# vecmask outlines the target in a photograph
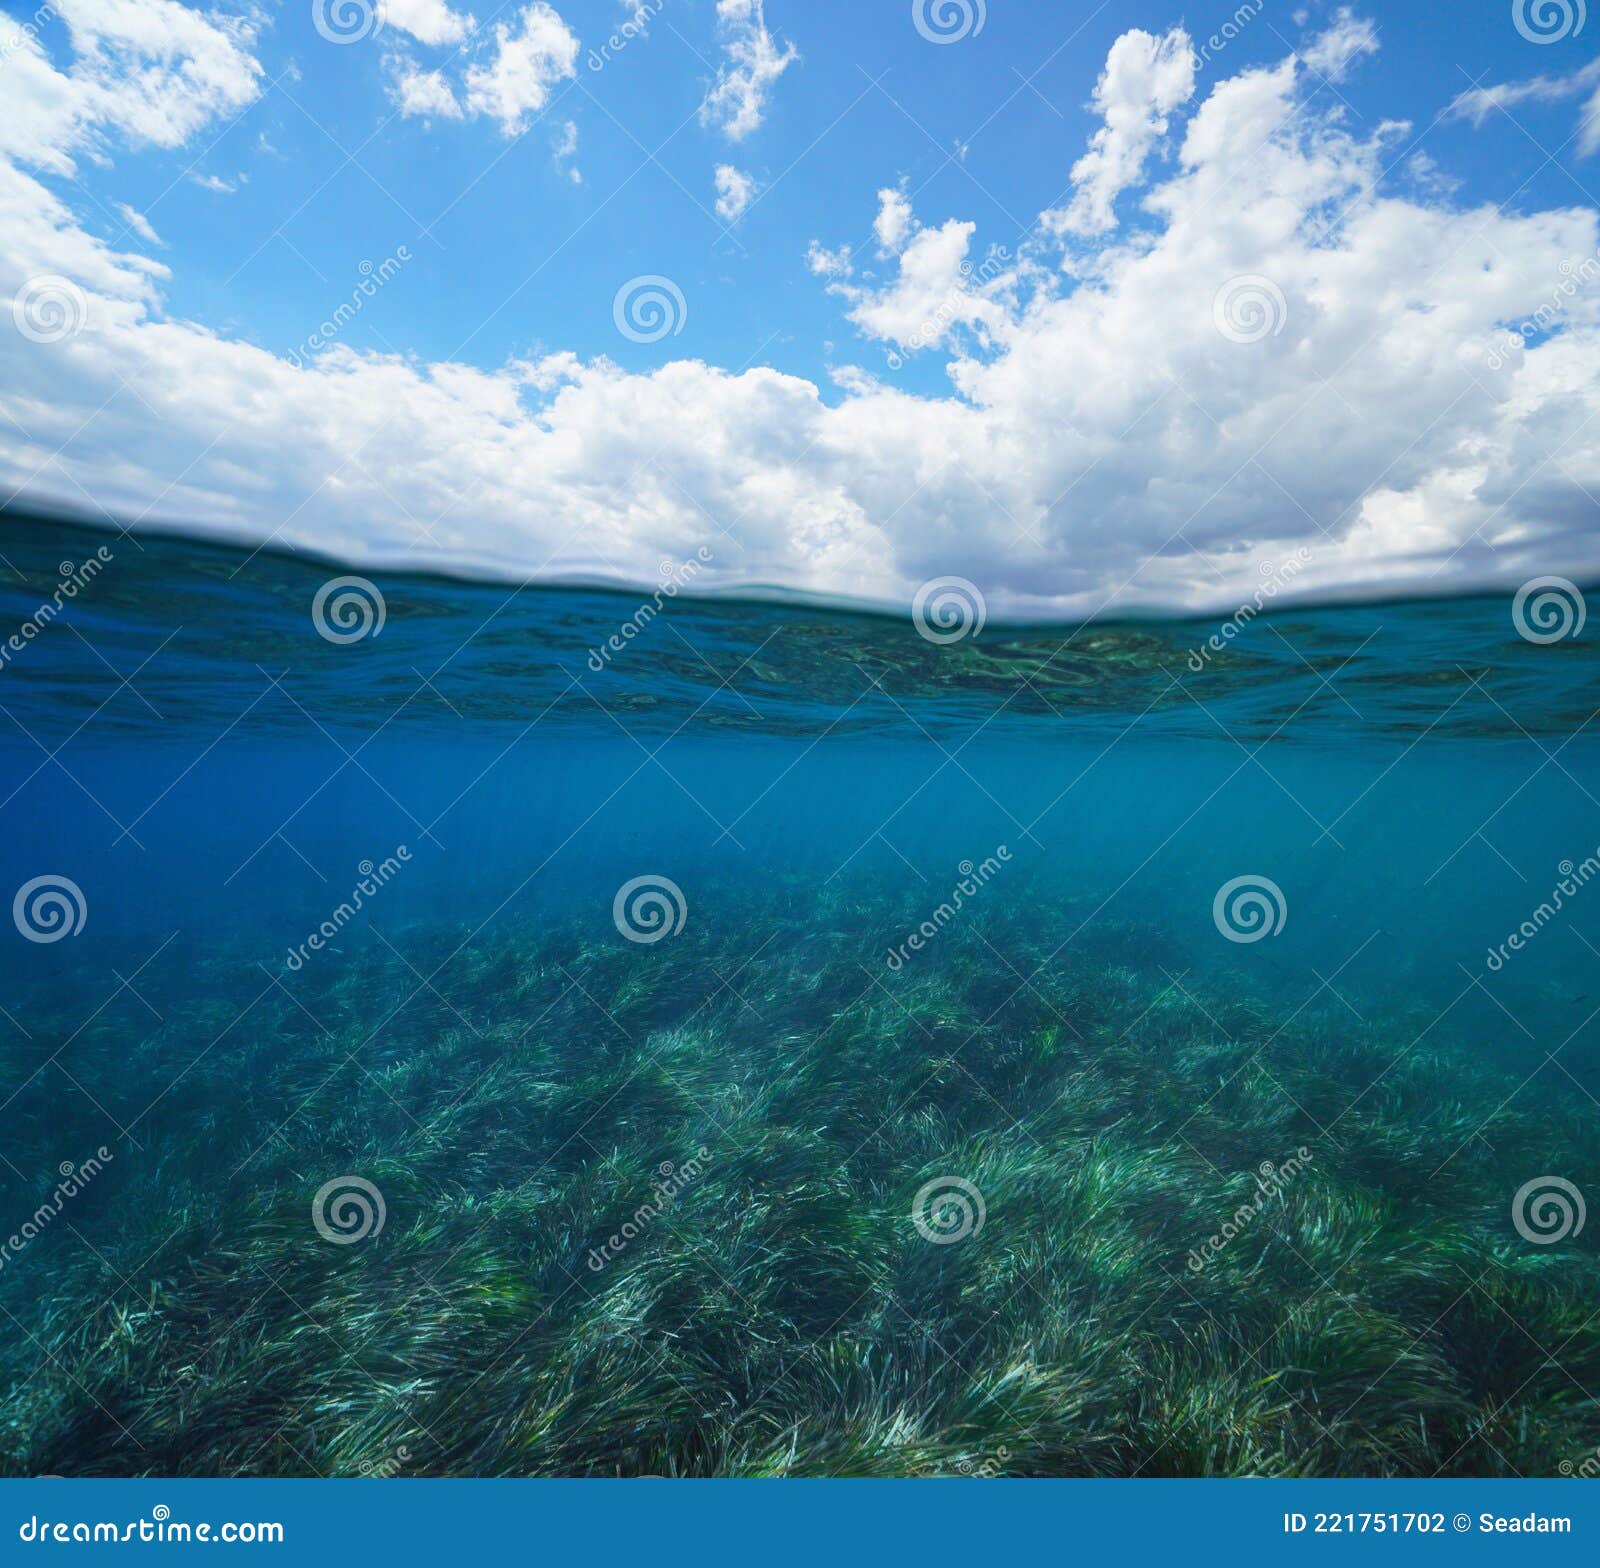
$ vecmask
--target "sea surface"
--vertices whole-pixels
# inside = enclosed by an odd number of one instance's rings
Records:
[[[647,591],[448,581],[11,513],[0,524],[0,1239],[0,1467],[6,1474],[911,1475],[1595,1474],[1600,1461],[1600,987],[1600,627],[1576,584],[1500,596],[1249,609],[1243,616],[1008,627],[958,583],[901,618],[786,600],[691,598],[671,572]]]

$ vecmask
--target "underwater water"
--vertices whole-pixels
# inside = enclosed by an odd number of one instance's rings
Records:
[[[1590,1475],[1600,1468],[1600,1222],[1582,1223],[1600,1185],[1600,789],[1596,633],[1566,606],[1496,597],[1284,609],[1257,616],[1026,628],[963,624],[958,594],[922,622],[796,604],[413,578],[10,514],[0,527],[1,890],[12,908],[0,942],[0,1469],[18,1475]]]

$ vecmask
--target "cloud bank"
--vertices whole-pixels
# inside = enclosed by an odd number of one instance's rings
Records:
[[[157,0],[61,0],[77,52],[70,66],[53,65],[31,38],[5,66],[9,113],[0,117],[0,297],[13,299],[10,324],[0,318],[0,470],[6,491],[382,563],[656,581],[662,562],[712,555],[696,586],[774,584],[903,604],[926,579],[958,574],[981,586],[993,615],[1067,616],[1244,603],[1274,567],[1307,552],[1297,588],[1396,592],[1600,569],[1600,232],[1588,207],[1530,213],[1454,205],[1444,182],[1395,188],[1408,128],[1352,134],[1304,57],[1193,84],[1184,35],[1129,33],[1113,47],[1095,99],[1105,123],[1072,169],[1072,201],[1003,248],[977,248],[973,221],[924,222],[898,186],[880,192],[872,257],[820,234],[809,258],[814,287],[839,290],[859,336],[825,388],[796,375],[670,358],[645,374],[562,351],[485,370],[354,350],[334,339],[296,363],[162,308],[166,265],[140,253],[136,223],[111,243],[41,182],[115,142],[189,140],[251,100],[262,80],[249,29]],[[516,120],[569,59],[537,5],[494,28],[501,62],[462,80],[496,118]],[[1363,35],[1348,30],[1317,56],[1325,69],[1359,69]],[[938,395],[906,386],[911,364],[943,371]],[[758,5],[723,3],[735,23],[764,30]],[[438,34],[445,9],[416,5],[414,26]]]

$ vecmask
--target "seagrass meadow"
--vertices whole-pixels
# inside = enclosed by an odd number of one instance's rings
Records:
[[[1600,1261],[1587,1205],[1600,1185],[1600,813],[1593,638],[1530,639],[1510,597],[1277,609],[1216,638],[1221,620],[967,629],[800,604],[442,582],[10,516],[3,519],[5,625],[34,625],[2,673],[6,928],[0,947],[0,1465],[8,1475],[908,1476],[1588,1476],[1600,1450]]]

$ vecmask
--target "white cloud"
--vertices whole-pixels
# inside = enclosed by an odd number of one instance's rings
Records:
[[[1430,198],[1443,199],[1450,197],[1460,188],[1461,181],[1442,170],[1433,158],[1425,152],[1419,150],[1406,160],[1405,171],[1420,191]]]
[[[1522,104],[1563,102],[1586,93],[1590,94],[1580,111],[1580,120],[1577,134],[1579,155],[1587,156],[1600,149],[1600,59],[1568,75],[1557,77],[1543,76],[1516,82],[1473,88],[1460,93],[1448,108],[1452,117],[1469,119],[1476,127],[1497,112],[1508,113]]]
[[[237,190],[237,183],[213,174],[202,174],[192,171],[186,176],[190,182],[202,188],[220,194],[234,194]]]
[[[905,193],[888,187],[879,192],[880,210],[874,225],[884,252],[896,255],[896,276],[875,288],[849,282],[849,268],[834,275],[830,290],[853,303],[849,318],[868,335],[911,352],[947,346],[960,328],[973,329],[978,343],[987,345],[1007,324],[1008,308],[1001,298],[1013,295],[1017,276],[1004,256],[988,259],[978,270],[968,258],[976,224],[952,219],[933,229],[918,224]],[[825,275],[830,255],[813,245],[812,271]]]
[[[553,8],[539,0],[523,9],[516,25],[497,24],[494,30],[496,50],[488,65],[475,64],[467,71],[465,104],[469,112],[489,115],[498,121],[504,135],[513,136],[525,128],[529,116],[543,109],[549,100],[552,87],[562,79],[573,77],[580,41]]]
[[[556,139],[553,151],[553,160],[557,169],[563,171],[572,183],[582,185],[583,175],[573,161],[576,157],[579,141],[578,125],[571,119],[563,124]]]
[[[413,61],[401,59],[393,62],[394,78],[391,88],[392,99],[403,116],[462,119],[464,111],[453,90],[440,71],[420,69]]]
[[[700,110],[702,122],[720,130],[731,143],[741,141],[761,125],[772,86],[799,57],[792,43],[778,47],[765,24],[763,0],[718,0],[717,20],[724,58],[714,83]]]
[[[442,69],[423,69],[404,54],[390,60],[390,95],[401,115],[453,119],[483,116],[494,119],[507,138],[522,134],[531,119],[549,104],[554,86],[575,76],[580,40],[551,5],[539,0],[524,7],[510,23],[496,23],[489,38],[480,37],[475,55],[454,85]]]
[[[728,164],[722,164],[716,168],[714,178],[717,195],[715,209],[717,216],[730,225],[738,222],[759,192],[758,182],[751,176]]]
[[[470,15],[455,12],[442,0],[382,0],[381,12],[384,24],[407,33],[424,45],[437,46],[459,42],[477,27],[476,19]]]
[[[56,69],[32,32],[18,31],[15,50],[4,63],[5,108],[0,114],[0,153],[55,174],[72,174],[79,154],[100,157],[113,135],[133,146],[179,147],[209,123],[245,109],[259,95],[262,69],[252,54],[256,30],[247,19],[202,15],[170,0],[57,0],[54,9],[66,22],[74,58],[66,70]]]
[[[888,252],[896,251],[906,242],[913,230],[915,223],[910,202],[904,192],[897,188],[883,188],[878,193],[880,207],[873,226],[881,250]]]
[[[67,22],[77,60],[72,74],[83,86],[94,121],[118,131],[132,143],[178,147],[211,121],[235,113],[254,101],[260,90],[261,67],[249,52],[255,41],[255,26],[249,19],[199,13],[171,0],[59,0],[56,8]]]
[[[981,586],[993,614],[1076,614],[1157,604],[1236,606],[1256,591],[1260,566],[1311,549],[1297,587],[1402,590],[1600,570],[1592,494],[1600,492],[1600,281],[1577,287],[1571,263],[1600,249],[1600,214],[1576,207],[1522,214],[1487,204],[1466,210],[1386,171],[1409,137],[1393,126],[1355,135],[1305,66],[1292,60],[1218,81],[1182,127],[1173,168],[1143,195],[1152,226],[1138,244],[1076,249],[1069,275],[1053,242],[994,268],[973,224],[958,215],[920,223],[901,192],[879,205],[886,277],[815,245],[810,266],[838,289],[870,343],[942,347],[950,379],[942,394],[917,393],[847,366],[827,393],[804,377],[670,359],[645,375],[564,352],[488,370],[334,346],[297,369],[280,356],[163,311],[159,263],[113,249],[13,158],[0,159],[0,300],[45,271],[71,277],[90,304],[83,330],[54,345],[0,331],[0,482],[37,496],[210,525],[248,541],[269,537],[362,562],[656,578],[658,563],[712,543],[718,584],[770,582],[905,603],[927,577],[962,574]],[[1244,344],[1216,329],[1217,300],[1243,275],[1269,279],[1285,304],[1279,331]],[[36,76],[27,99],[43,118],[2,134],[49,150],[82,145],[79,121],[56,118]],[[1552,319],[1497,372],[1486,361],[1512,325],[1558,301]]]
[[[1338,11],[1332,24],[1301,52],[1301,57],[1312,70],[1330,82],[1342,80],[1358,57],[1377,52],[1379,46],[1376,27],[1368,20],[1356,17],[1347,6]]]
[[[72,154],[80,150],[93,136],[94,120],[82,79],[55,70],[34,36],[19,32],[15,51],[4,64],[5,112],[0,115],[0,154],[54,174],[70,174],[75,167]]]
[[[127,204],[118,202],[115,209],[129,229],[149,244],[164,248],[164,243],[146,216]]]
[[[156,302],[156,281],[168,275],[165,265],[138,254],[115,251],[103,241],[83,231],[64,202],[6,159],[0,159],[0,233],[4,238],[0,261],[0,299],[12,297],[27,279],[44,274],[63,274],[79,285],[93,302],[91,325],[97,325],[129,312],[138,315]],[[0,381],[0,407],[20,397],[49,417],[49,398],[61,389],[54,379],[24,393],[24,383]],[[14,333],[0,333],[0,346],[8,347]]]
[[[1122,35],[1113,46],[1094,92],[1093,107],[1105,122],[1090,140],[1089,149],[1070,171],[1076,194],[1064,212],[1051,216],[1052,227],[1079,235],[1100,235],[1116,227],[1114,204],[1120,194],[1140,180],[1145,160],[1155,141],[1166,133],[1169,114],[1194,95],[1195,57],[1188,35],[1179,27],[1158,38],[1136,29]]]
[[[852,246],[846,244],[830,251],[814,239],[807,248],[806,259],[807,267],[814,275],[830,279],[850,278],[854,270]]]

